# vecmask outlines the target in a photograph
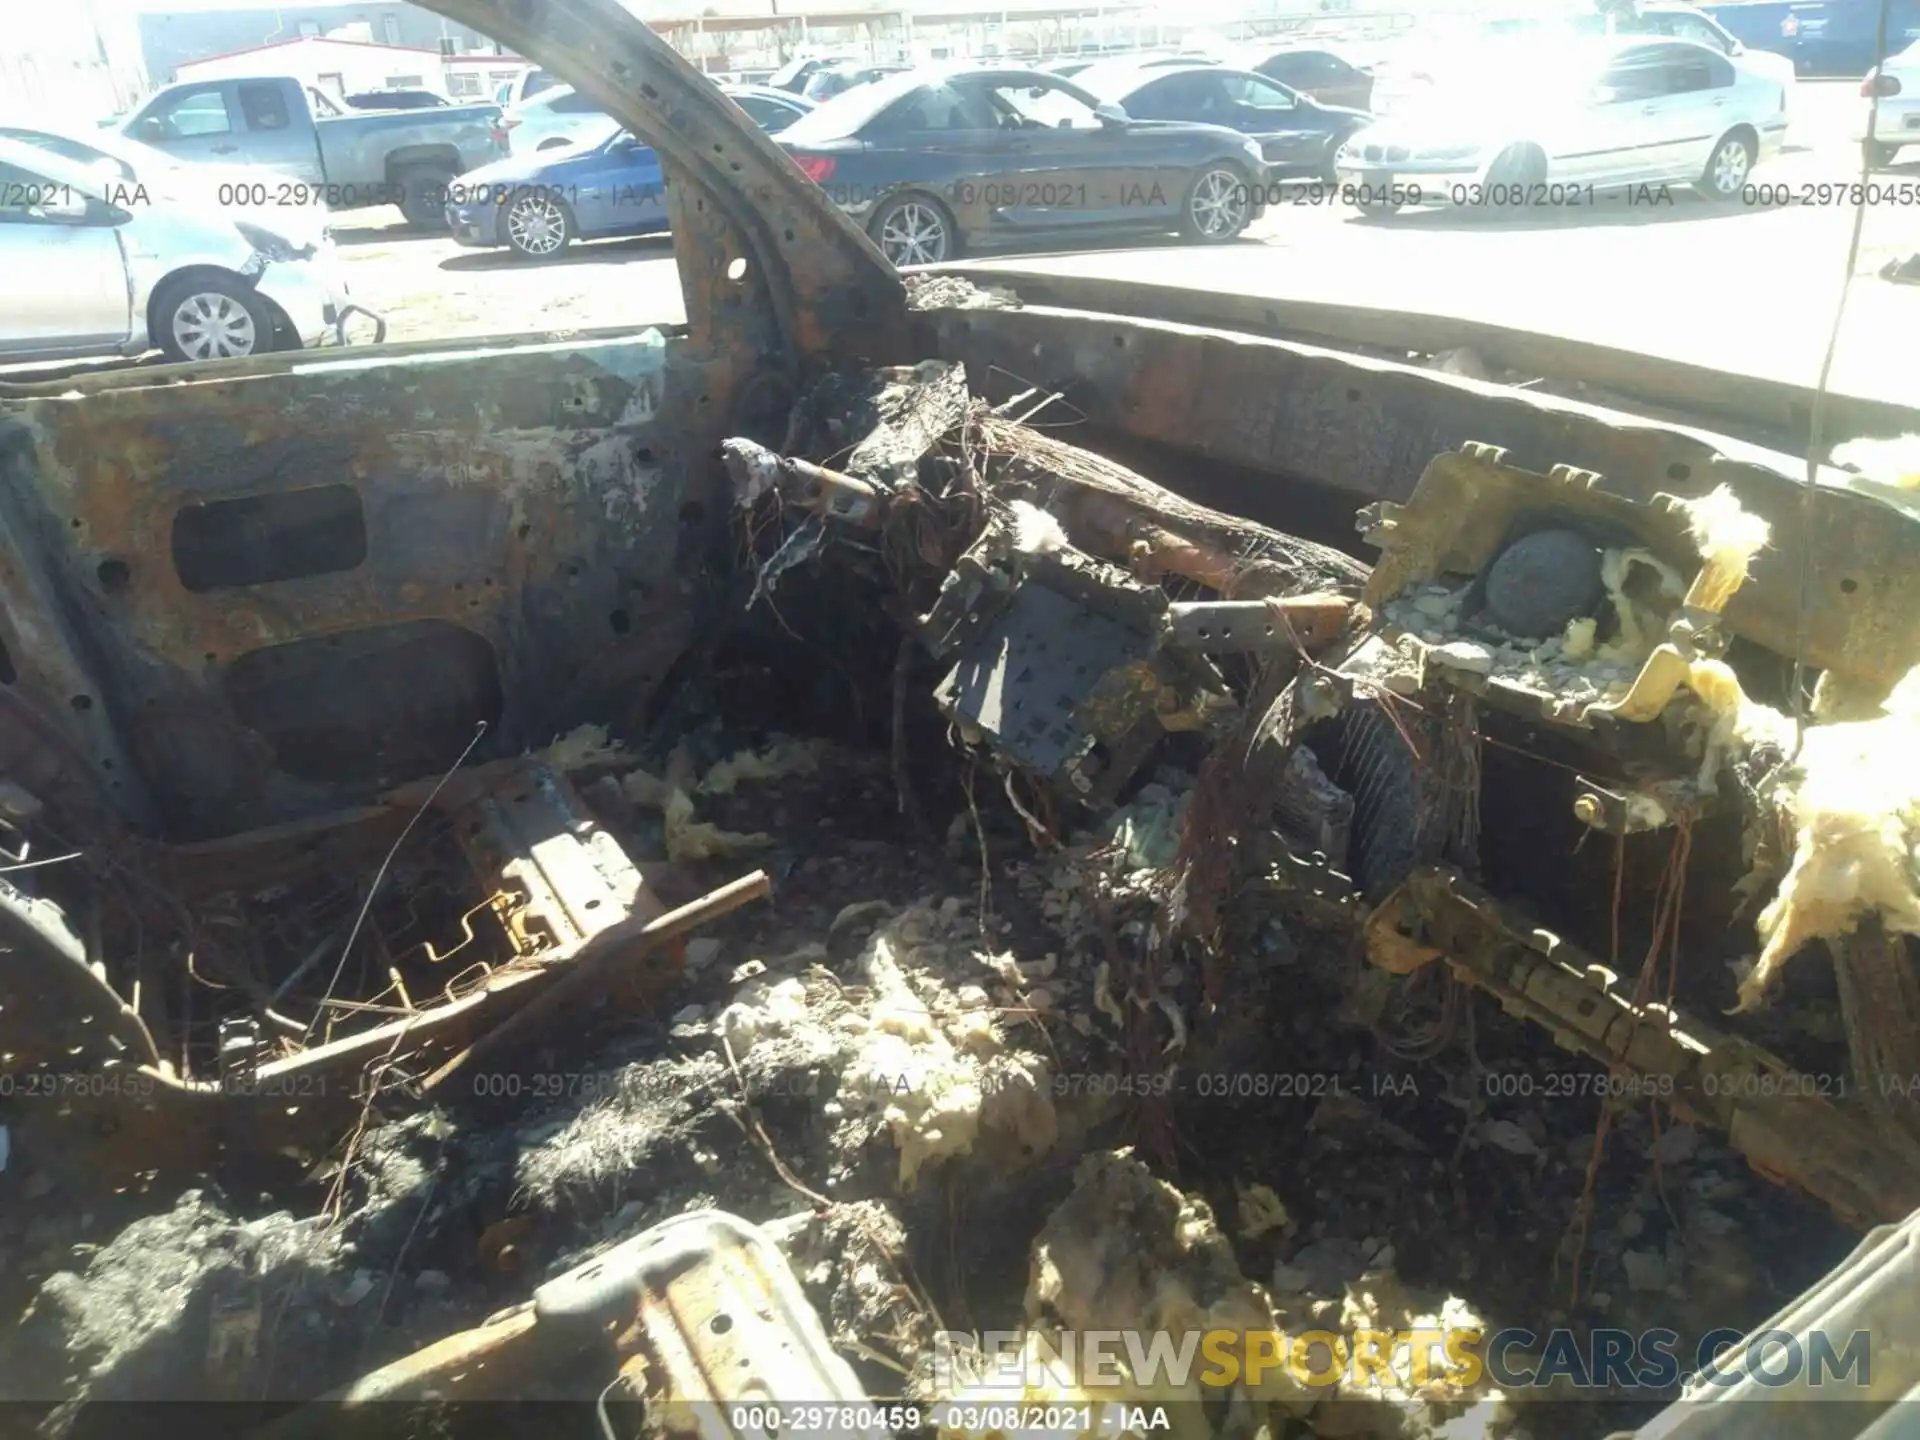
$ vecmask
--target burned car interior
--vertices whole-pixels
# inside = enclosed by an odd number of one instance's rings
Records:
[[[1671,1282],[1631,1286],[1643,1321],[1747,1327],[1816,1278],[1859,1235],[1920,1207],[1920,691],[1920,523],[1900,479],[1805,465],[1805,396],[1763,394],[1682,423],[1556,389],[1446,374],[1417,340],[1335,343],[1326,317],[1181,304],[1140,286],[950,268],[903,277],[725,97],[613,0],[424,0],[564,77],[657,147],[666,168],[687,325],[79,374],[0,384],[0,1111],[9,1202],[4,1395],[48,1435],[141,1434],[165,1422],[124,1402],[218,1399],[222,1433],[355,1434],[386,1403],[557,1395],[587,1402],[584,1433],[745,1433],[726,1400],[953,1400],[929,1359],[936,1329],[1293,1328],[1363,1290],[1377,1315],[1517,1304],[1549,1270],[1563,1308],[1658,1260]],[[1275,1379],[1235,1392],[1272,1434],[1406,1435],[1491,1399],[1464,1385],[1321,1393]],[[1483,1213],[1500,1164],[1563,1177],[1575,1226],[1529,1225],[1525,1184]],[[1571,1097],[1535,1130],[1489,1112],[1521,1060]],[[1849,416],[1882,437],[1920,428],[1885,410]],[[1700,1157],[1718,1187],[1661,1188]],[[1678,1283],[1699,1271],[1744,1275],[1730,1292]]]

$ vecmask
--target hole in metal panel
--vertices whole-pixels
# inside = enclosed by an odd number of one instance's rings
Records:
[[[183,507],[175,516],[172,531],[172,559],[184,588],[194,593],[283,581],[351,570],[366,561],[368,548],[364,511],[357,489],[343,484],[220,500]]]
[[[131,569],[122,559],[110,558],[100,562],[95,571],[103,591],[110,593],[118,593],[127,588],[131,580]]]
[[[445,621],[425,620],[361,629],[330,637],[306,639],[252,651],[236,659],[223,675],[225,694],[240,721],[269,741],[280,767],[295,777],[317,783],[365,783],[414,778],[444,769],[470,739],[478,721],[497,725],[504,701],[494,649],[479,634]]]

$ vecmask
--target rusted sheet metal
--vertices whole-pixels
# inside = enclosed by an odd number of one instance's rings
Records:
[[[426,8],[473,27],[570,82],[657,150],[664,172],[688,319],[694,339],[742,380],[756,365],[793,372],[817,363],[837,366],[907,362],[904,291],[898,276],[877,249],[739,108],[617,0],[427,0]]]
[[[728,1212],[705,1210],[676,1215],[537,1287],[532,1299],[383,1367],[254,1432],[256,1440],[313,1440],[366,1426],[382,1405],[409,1400],[520,1400],[535,1386],[547,1399],[647,1402],[658,1433],[722,1440],[763,1433],[734,1423],[740,1405],[776,1397],[784,1403],[842,1407],[848,1416],[868,1407],[856,1376],[835,1350],[785,1258],[765,1232]],[[882,1440],[886,1431],[861,1419],[839,1428],[850,1440]]]
[[[963,265],[941,269],[979,283],[1011,287],[1029,304],[1148,317],[1179,323],[1238,330],[1311,344],[1433,354],[1469,347],[1494,369],[1584,384],[1647,404],[1661,413],[1686,413],[1698,423],[1727,427],[1729,432],[1776,437],[1776,443],[1803,444],[1810,430],[1814,391],[1808,386],[1723,371],[1604,345],[1457,317],[1203,289],[1192,286],[1023,270],[999,265],[975,270]],[[1902,433],[1913,425],[1912,410],[1880,399],[1829,393],[1823,423],[1829,436]]]
[[[1698,434],[1520,390],[1500,391],[1442,374],[1284,341],[1115,315],[1027,307],[1017,310],[935,310],[919,314],[924,346],[1008,391],[1030,386],[1061,392],[1097,429],[1292,479],[1312,480],[1367,500],[1406,501],[1430,458],[1472,439],[1506,449],[1511,464],[1544,472],[1561,463],[1599,473],[1601,490],[1644,504],[1661,491],[1692,498],[1728,483],[1746,508],[1770,523],[1774,539],[1727,610],[1728,630],[1782,654],[1793,654],[1799,629],[1804,491],[1790,458],[1742,446],[1731,456]],[[1920,660],[1920,527],[1901,510],[1828,470],[1814,509],[1807,659],[1814,666],[1888,687]],[[1283,492],[1240,486],[1207,499],[1286,530]]]
[[[200,385],[120,385],[77,399],[37,396],[0,415],[0,525],[13,563],[0,572],[1,633],[22,693],[80,737],[97,777],[135,823],[151,821],[178,839],[225,834],[362,803],[384,787],[447,767],[483,719],[494,728],[476,759],[540,744],[586,717],[605,722],[637,714],[683,650],[703,599],[708,547],[724,519],[705,371],[670,340],[661,369],[654,348],[632,339],[389,361],[379,355]]]

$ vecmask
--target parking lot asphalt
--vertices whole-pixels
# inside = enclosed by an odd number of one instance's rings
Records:
[[[1858,85],[1811,82],[1796,87],[1787,152],[1755,171],[1751,200],[1718,207],[1680,188],[1666,200],[1544,210],[1510,221],[1439,209],[1372,221],[1341,203],[1284,203],[1270,210],[1239,242],[1209,249],[1204,267],[1177,241],[1056,255],[982,256],[1012,267],[1131,278],[1280,297],[1373,304],[1513,325],[1806,384],[1817,372],[1840,291],[1860,164],[1851,133]],[[578,244],[560,261],[530,265],[499,251],[464,250],[445,237],[415,235],[379,211],[340,217],[336,230],[354,297],[387,316],[391,341],[682,322],[684,315],[671,241],[663,238]],[[1832,380],[1845,393],[1920,403],[1920,372],[1892,349],[1920,337],[1920,287],[1890,284],[1873,275],[1887,259],[1920,251],[1920,146],[1905,164],[1872,177],[1881,193],[1867,206],[1857,273]]]

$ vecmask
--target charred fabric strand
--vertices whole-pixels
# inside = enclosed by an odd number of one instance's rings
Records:
[[[1318,590],[1357,595],[1370,573],[1364,562],[1335,549],[1195,504],[1112,460],[1033,427],[996,414],[982,402],[974,404],[958,442],[992,488],[1014,494],[1025,488],[1033,502],[1058,516],[1077,545],[1104,557],[1133,564],[1143,580],[1173,575],[1241,599]]]

